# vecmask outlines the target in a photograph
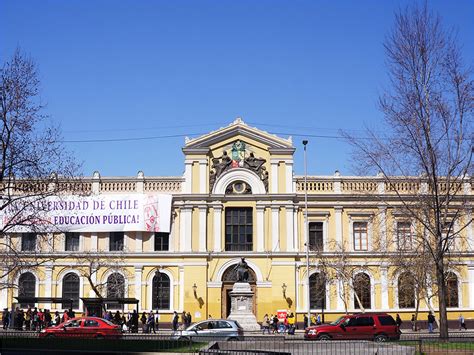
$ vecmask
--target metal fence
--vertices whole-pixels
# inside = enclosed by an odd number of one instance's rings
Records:
[[[461,355],[474,354],[474,336],[463,333],[463,337],[451,337],[447,339],[441,339],[437,337],[428,337],[406,336],[398,341],[379,343],[368,341],[349,340],[343,341],[305,341],[301,335],[292,337],[280,335],[254,336],[245,336],[238,340],[230,340],[213,336],[183,339],[179,339],[171,334],[125,334],[121,339],[86,339],[72,335],[65,338],[44,338],[33,332],[0,332],[0,352],[8,351],[30,353],[45,353],[52,352],[56,354],[79,353],[144,353],[148,352],[189,353],[208,355],[220,354],[225,355],[235,355],[266,354],[270,355],[305,354],[345,354],[364,355],[368,354],[387,355],[440,355],[444,354],[455,355]]]

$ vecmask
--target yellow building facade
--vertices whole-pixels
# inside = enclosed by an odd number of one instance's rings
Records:
[[[136,194],[168,194],[172,196],[171,213],[171,228],[169,233],[154,233],[142,231],[128,231],[119,236],[122,250],[113,250],[114,236],[106,232],[79,233],[74,253],[67,251],[67,237],[63,234],[54,239],[54,245],[45,254],[58,256],[33,269],[26,268],[12,277],[15,285],[28,280],[28,285],[1,290],[0,307],[10,307],[23,286],[36,297],[62,297],[76,294],[79,298],[96,296],[80,269],[91,266],[77,261],[81,254],[97,253],[108,267],[99,267],[92,277],[97,284],[106,284],[112,274],[122,275],[118,282],[123,282],[123,296],[139,299],[139,311],[159,310],[162,322],[169,322],[174,311],[191,313],[194,322],[210,317],[228,317],[230,303],[228,293],[232,288],[234,267],[243,256],[251,269],[250,279],[255,295],[255,313],[258,320],[285,309],[297,314],[297,320],[301,322],[308,308],[308,281],[305,252],[307,235],[311,235],[309,242],[317,246],[318,252],[310,251],[309,272],[313,281],[321,268],[320,257],[336,258],[332,245],[347,245],[347,254],[354,276],[364,274],[357,279],[365,283],[364,304],[367,311],[385,311],[399,314],[407,320],[415,310],[411,302],[400,303],[398,273],[384,258],[387,250],[397,248],[393,234],[400,216],[381,202],[392,193],[378,177],[346,177],[337,173],[333,176],[309,176],[305,185],[303,176],[294,175],[294,161],[295,147],[291,139],[285,139],[251,127],[238,118],[230,125],[200,137],[186,141],[184,147],[184,175],[177,177],[149,177],[140,172],[136,177],[123,178],[103,177],[96,173],[84,182],[92,195]],[[474,257],[471,251],[474,244],[473,224],[462,231],[465,252],[459,259],[459,266],[451,271],[455,277],[456,296],[449,309],[449,319],[455,319],[462,312],[466,318],[474,317]],[[327,322],[348,311],[359,311],[351,287],[343,294],[344,281],[329,275],[322,292],[311,292],[311,313],[320,313],[323,307]],[[465,196],[472,202],[472,180],[467,179],[463,187]],[[21,244],[24,234],[12,234],[9,242]],[[53,310],[60,309],[61,305],[45,303],[36,306]],[[305,191],[308,197],[308,231],[305,222]],[[406,194],[419,188],[416,184],[406,184]],[[429,308],[425,301],[420,302],[420,312],[427,312]],[[75,308],[79,313],[84,309],[80,300]],[[436,299],[432,298],[431,308],[436,309]]]

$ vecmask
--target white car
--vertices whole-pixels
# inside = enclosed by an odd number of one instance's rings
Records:
[[[198,341],[217,339],[226,340],[241,340],[243,336],[243,329],[237,321],[224,319],[213,319],[199,322],[193,324],[186,329],[173,332],[173,333],[171,338],[175,340]]]

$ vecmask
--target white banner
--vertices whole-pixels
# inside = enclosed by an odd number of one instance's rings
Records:
[[[128,231],[170,232],[171,208],[172,195],[156,194],[151,195],[139,194],[116,194],[112,195],[98,195],[82,197],[77,196],[55,197],[50,197],[32,203],[32,210],[38,211],[36,220],[36,224],[41,224],[43,230],[70,232],[103,232]],[[27,226],[14,226],[11,215],[7,210],[3,215],[1,219],[4,228],[8,225],[11,232],[20,232],[32,230]]]

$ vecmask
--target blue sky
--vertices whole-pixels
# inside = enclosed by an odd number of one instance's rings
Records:
[[[350,148],[343,140],[315,136],[337,136],[340,128],[359,134],[364,125],[376,125],[382,118],[376,106],[377,98],[386,81],[382,42],[393,24],[393,13],[412,1],[321,1],[240,0],[236,1],[171,1],[1,0],[0,5],[0,60],[4,61],[19,46],[34,58],[39,67],[42,86],[42,97],[51,120],[61,125],[66,145],[83,163],[83,173],[87,176],[97,169],[104,176],[131,176],[142,170],[149,176],[182,175],[184,164],[181,149],[186,135],[191,137],[228,124],[238,117],[250,124],[285,137],[292,135],[297,150],[295,154],[296,174],[303,174],[301,140],[308,137],[308,173],[321,175],[332,174],[337,168],[345,175],[353,174]],[[474,64],[474,0],[447,1],[428,1],[431,8],[440,13],[446,26],[456,26],[467,63]],[[109,141],[102,140],[140,138],[135,140]]]

